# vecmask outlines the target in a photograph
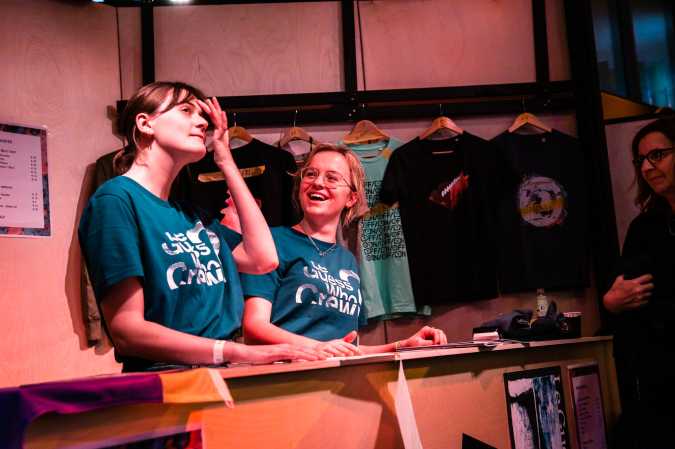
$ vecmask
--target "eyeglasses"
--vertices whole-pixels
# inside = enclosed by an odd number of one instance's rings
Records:
[[[649,161],[653,167],[657,163],[664,159],[668,154],[675,150],[675,147],[668,148],[656,149],[650,151],[645,155],[640,155],[633,159],[633,163],[639,170],[643,164],[645,159]]]
[[[347,182],[344,176],[338,172],[329,170],[323,173],[324,184],[326,188],[333,189],[343,186],[351,189],[349,190],[355,191],[356,190],[351,183]],[[318,169],[313,167],[305,167],[300,172],[300,177],[303,182],[313,183],[320,177],[322,172]]]

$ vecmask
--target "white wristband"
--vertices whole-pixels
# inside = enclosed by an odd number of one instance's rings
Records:
[[[224,360],[223,352],[224,348],[225,342],[224,340],[216,340],[213,345],[213,364],[215,365],[219,365],[223,364]]]

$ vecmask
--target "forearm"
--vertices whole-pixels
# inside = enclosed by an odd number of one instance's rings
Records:
[[[358,347],[360,351],[364,354],[372,354],[392,352],[396,350],[397,346],[397,342],[392,342],[394,343],[390,343],[382,345],[359,345]]]
[[[129,320],[125,323],[118,322],[124,317],[118,317],[111,326],[111,331],[116,349],[120,354],[143,358],[148,360],[187,364],[214,364],[214,348],[215,340],[185,333],[169,328],[153,322],[142,320]],[[237,359],[241,349],[237,343],[226,341],[222,348],[223,361]]]
[[[320,342],[314,339],[302,336],[285,330],[269,322],[258,321],[256,322],[244,322],[244,337],[247,344],[272,344],[285,343],[309,347],[313,347]]]
[[[224,174],[232,200],[236,209],[241,228],[243,252],[246,256],[244,266],[239,267],[240,271],[256,274],[269,272],[278,266],[277,254],[270,230],[261,211],[234,162],[232,159],[225,162],[221,162],[219,166]]]

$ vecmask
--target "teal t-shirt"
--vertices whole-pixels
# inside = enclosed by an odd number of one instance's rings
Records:
[[[400,141],[393,139],[381,142],[347,145],[359,158],[364,169],[366,197],[369,209],[360,222],[359,237],[359,259],[362,292],[369,318],[380,317],[384,319],[394,318],[403,313],[412,313],[429,314],[425,307],[419,312],[416,308],[411,282],[406,245],[403,234],[400,212],[397,204],[390,206],[381,203],[379,195],[382,181],[392,151],[401,145]]]
[[[343,337],[351,331],[366,323],[366,316],[360,291],[360,279],[355,258],[349,251],[338,244],[333,251],[321,257],[306,235],[287,227],[276,227],[271,229],[279,258],[279,265],[277,269],[265,275],[240,274],[245,297],[260,297],[272,302],[271,323],[293,333],[321,341],[326,341]],[[313,239],[321,251],[326,251],[333,244]]]
[[[96,297],[99,302],[110,287],[127,278],[138,277],[143,286],[145,319],[182,332],[210,338],[229,339],[240,326],[243,309],[243,298],[240,281],[231,251],[241,240],[241,236],[215,221],[209,221],[186,204],[164,201],[128,177],[119,176],[103,184],[91,198],[81,217],[78,233]],[[119,356],[118,359],[135,370],[144,368],[149,362]]]

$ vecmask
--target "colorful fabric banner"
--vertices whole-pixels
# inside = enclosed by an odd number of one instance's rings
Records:
[[[217,370],[201,368],[195,370],[158,373],[146,373],[106,376],[30,385],[0,389],[0,420],[3,424],[0,428],[0,447],[10,449],[22,449],[25,432],[30,423],[46,413],[69,414],[82,413],[109,407],[145,403],[173,403],[222,402],[231,407],[233,403],[232,398],[223,379],[219,376]]]

